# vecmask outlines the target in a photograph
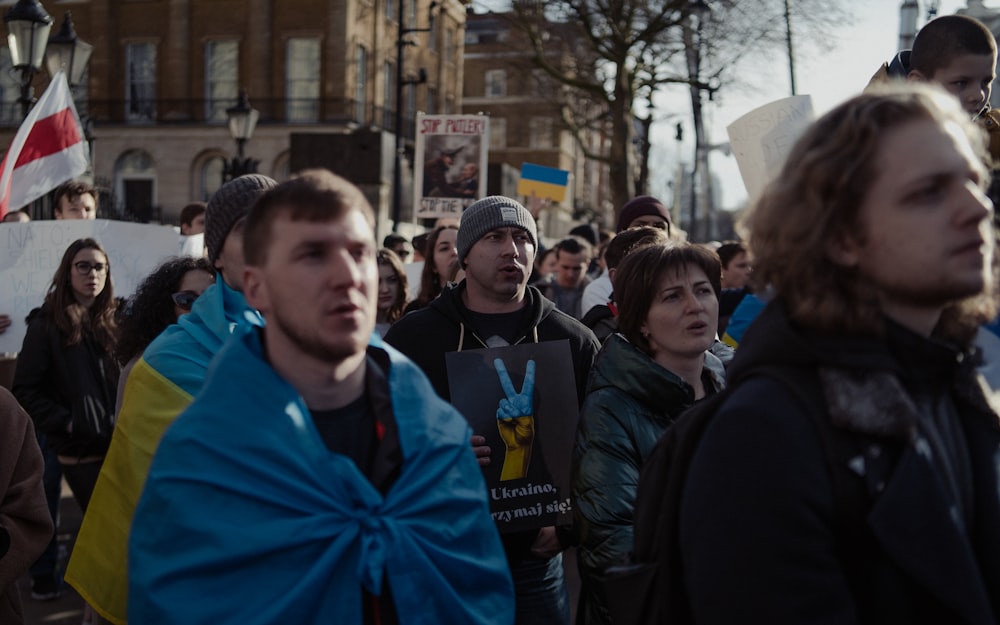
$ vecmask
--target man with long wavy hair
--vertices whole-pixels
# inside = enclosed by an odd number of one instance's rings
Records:
[[[745,219],[757,286],[771,289],[772,300],[747,332],[729,370],[730,393],[715,413],[693,455],[680,504],[678,540],[682,563],[684,595],[694,623],[764,622],[769,623],[995,623],[1000,615],[1000,498],[998,492],[1000,424],[978,375],[972,340],[979,325],[994,316],[992,207],[986,196],[985,141],[956,100],[937,88],[910,85],[868,93],[849,100],[818,120],[795,145],[783,169]]]

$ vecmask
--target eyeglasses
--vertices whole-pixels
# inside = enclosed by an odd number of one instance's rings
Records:
[[[189,290],[178,292],[171,295],[172,300],[181,310],[190,311],[194,303],[198,298],[200,294]]]
[[[79,274],[84,276],[89,275],[91,271],[95,271],[99,274],[103,274],[107,271],[108,265],[104,263],[92,263],[85,261],[80,261],[73,264]]]

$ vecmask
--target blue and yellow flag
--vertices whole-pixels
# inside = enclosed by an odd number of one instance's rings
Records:
[[[565,198],[568,185],[569,171],[528,163],[523,163],[517,190],[518,194],[527,196],[534,195],[539,198],[546,199],[556,202],[562,202]]]

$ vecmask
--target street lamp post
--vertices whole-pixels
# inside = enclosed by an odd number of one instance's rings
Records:
[[[402,162],[404,154],[402,96],[404,86],[424,83],[427,79],[426,71],[421,68],[416,77],[406,77],[403,72],[404,54],[404,47],[417,44],[405,38],[407,34],[422,32],[430,32],[432,28],[406,28],[404,22],[404,12],[401,5],[400,9],[398,34],[396,43],[397,49],[395,106],[395,147],[393,181],[392,220],[392,231],[397,233],[399,223],[401,219],[402,199]],[[437,5],[436,0],[429,5],[429,17],[433,17],[433,12]]]
[[[46,46],[53,19],[37,0],[20,0],[4,13],[4,18],[8,31],[8,41],[13,69],[21,71],[21,102],[22,118],[26,118],[34,100],[31,87],[34,76],[39,70],[43,61]]]
[[[65,73],[71,92],[76,96],[76,90],[83,82],[84,74],[93,50],[93,46],[78,37],[69,11],[67,11],[58,33],[49,38],[45,52],[46,66],[50,75],[54,76],[60,69]],[[93,143],[92,122],[86,109],[81,109],[78,105],[78,110],[85,140],[87,141],[91,165],[93,162]]]
[[[71,13],[67,11],[62,24],[58,33],[49,38],[45,53],[47,70],[54,76],[59,70],[63,70],[66,75],[71,90],[83,83],[83,76],[93,50],[93,46],[78,38],[71,16]]]
[[[247,141],[252,138],[259,116],[259,111],[250,106],[247,91],[242,88],[236,105],[226,109],[230,133],[237,145],[237,155],[224,164],[223,178],[224,182],[231,180],[243,175],[257,172],[258,160],[244,156],[244,147]]]

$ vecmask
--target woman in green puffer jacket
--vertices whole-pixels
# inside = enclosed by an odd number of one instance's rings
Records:
[[[643,463],[659,438],[680,413],[700,399],[723,388],[725,367],[709,350],[715,342],[721,274],[720,260],[714,252],[693,244],[654,244],[630,253],[619,266],[614,279],[619,331],[607,339],[593,366],[581,415],[574,452],[573,489],[575,524],[580,540],[578,555],[582,583],[577,622],[588,624],[610,624],[599,580],[606,568],[620,561],[632,548],[632,516],[638,480]]]

